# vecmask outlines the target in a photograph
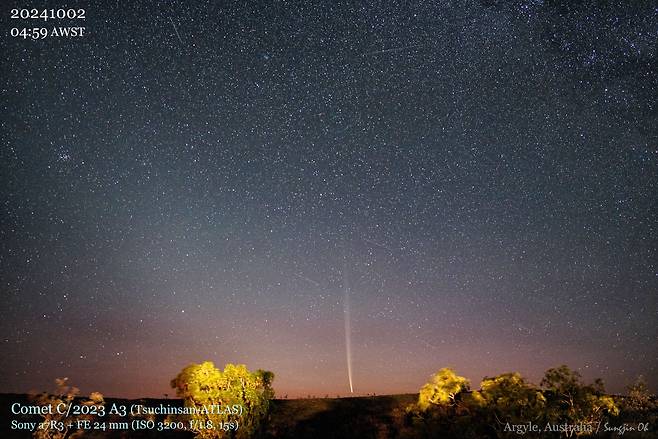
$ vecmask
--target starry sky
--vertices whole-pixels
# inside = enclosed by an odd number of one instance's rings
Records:
[[[472,1],[350,2],[294,1],[67,2],[66,6],[87,8],[86,21],[37,22],[8,19],[9,5],[2,13],[1,65],[0,234],[0,392],[52,389],[55,377],[66,376],[84,392],[99,391],[108,396],[139,397],[173,394],[168,382],[190,362],[240,363],[273,371],[278,396],[348,395],[345,327],[349,328],[355,394],[415,392],[439,368],[449,366],[478,385],[482,377],[515,370],[537,383],[547,368],[566,363],[589,380],[601,376],[610,391],[620,392],[641,373],[655,391],[658,384],[658,4],[651,2]],[[9,27],[86,26],[83,38],[11,39]],[[29,7],[54,7],[52,2],[31,1]]]

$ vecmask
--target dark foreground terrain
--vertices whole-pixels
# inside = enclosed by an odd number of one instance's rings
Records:
[[[404,394],[368,397],[283,400],[275,401],[271,418],[267,432],[267,437],[286,438],[398,438],[402,433],[401,429],[404,419],[405,407],[417,400],[418,394]]]
[[[265,432],[265,438],[373,438],[400,437],[399,427],[403,421],[405,407],[417,399],[417,394],[368,397],[274,400],[270,419]],[[30,438],[33,434],[26,430],[12,429],[12,421],[23,422],[38,422],[42,420],[39,416],[19,415],[12,415],[11,407],[13,403],[29,404],[29,399],[26,395],[0,394],[1,420],[0,438]],[[157,431],[157,422],[164,420],[165,416],[155,416],[155,428],[136,431],[115,429],[103,431],[88,430],[83,437],[94,438],[192,438],[193,434],[182,431]],[[108,398],[104,406],[109,409],[113,403],[121,405],[143,404],[149,406],[158,406],[162,404],[169,406],[182,406],[182,400],[174,399],[161,399],[127,400]],[[106,416],[106,422],[118,422],[133,419],[130,417]]]
[[[405,408],[417,400],[418,394],[403,394],[366,397],[273,400],[270,419],[262,437],[269,438],[310,438],[314,439],[335,438],[347,439],[352,438],[403,438],[436,437],[436,432],[429,434],[413,427],[405,416]],[[18,415],[12,414],[11,407],[13,403],[29,404],[28,395],[0,394],[1,419],[0,438],[32,438],[32,433],[26,430],[12,429],[12,421],[23,422],[37,422],[41,420],[40,416]],[[74,437],[95,438],[135,438],[139,439],[156,438],[193,438],[193,433],[182,431],[158,431],[157,424],[165,419],[165,415],[158,415],[151,419],[155,422],[153,427],[138,431],[116,428],[99,431],[87,430],[84,435]],[[109,409],[112,404],[123,405],[141,404],[152,407],[163,405],[173,407],[182,406],[182,399],[153,399],[131,400],[107,398],[104,406]],[[656,413],[652,413],[649,419],[649,432],[618,431],[596,435],[597,438],[658,438],[655,425]],[[622,415],[614,421],[615,425],[637,426],[637,418],[630,421]],[[105,424],[135,419],[131,417],[105,416]],[[530,437],[530,435],[506,434],[499,432],[498,437]],[[555,437],[547,433],[538,437]],[[74,431],[70,431],[67,437]]]

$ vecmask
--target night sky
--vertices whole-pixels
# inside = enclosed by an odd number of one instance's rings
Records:
[[[443,2],[117,1],[66,3],[87,10],[86,21],[9,20],[10,7],[55,7],[53,2],[12,2],[1,11],[0,252],[0,393],[52,389],[54,379],[65,375],[84,392],[97,391],[110,396],[139,397],[173,394],[168,382],[190,362],[240,363],[273,371],[278,396],[349,395],[346,328],[350,337],[354,394],[415,392],[440,367],[452,366],[477,388],[482,377],[515,370],[537,383],[546,369],[566,363],[589,380],[602,377],[610,391],[619,392],[643,373],[654,391],[658,385],[658,9],[656,2],[552,2],[536,0]],[[9,36],[10,27],[86,26],[84,37],[25,40]]]

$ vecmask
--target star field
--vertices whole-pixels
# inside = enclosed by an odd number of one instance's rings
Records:
[[[274,371],[277,395],[347,394],[343,291],[349,286],[355,392],[363,394],[413,392],[436,370],[448,365],[477,383],[484,376],[515,370],[537,381],[546,369],[565,363],[589,378],[602,377],[610,391],[620,392],[641,373],[655,391],[658,362],[658,108],[658,7],[650,2],[565,3],[536,1],[393,2],[177,2],[158,7],[140,1],[86,5],[88,34],[81,38],[32,40],[2,37],[0,188],[1,369],[0,392],[50,389],[55,377],[67,376],[85,392],[97,390],[112,396],[139,397],[170,394],[169,381],[189,362],[241,363]],[[3,12],[6,28],[19,25]]]

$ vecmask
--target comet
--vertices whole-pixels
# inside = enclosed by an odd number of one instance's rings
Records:
[[[346,268],[343,273],[344,283],[344,299],[343,303],[344,307],[344,320],[345,336],[346,358],[350,393],[354,393],[353,386],[351,343],[351,324],[350,301],[350,290],[347,279]]]

